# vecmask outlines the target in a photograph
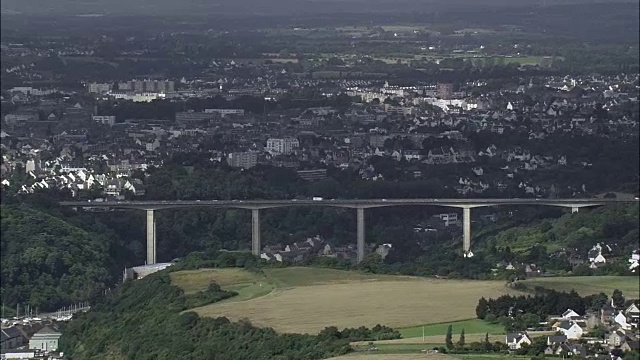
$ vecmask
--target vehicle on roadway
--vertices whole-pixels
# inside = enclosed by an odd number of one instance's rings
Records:
[[[312,200],[315,201],[321,201],[324,199],[321,197],[313,197]]]

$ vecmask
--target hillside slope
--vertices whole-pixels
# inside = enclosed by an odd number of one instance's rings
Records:
[[[549,252],[562,248],[576,248],[580,251],[584,251],[598,242],[615,243],[626,254],[637,247],[640,226],[638,222],[640,215],[638,205],[627,205],[607,206],[595,209],[584,209],[575,214],[566,214],[558,219],[546,220],[530,225],[515,227],[503,231],[493,236],[486,237],[486,246],[504,248],[509,246],[512,251],[526,250],[535,245],[544,245]]]
[[[0,215],[1,230],[0,234],[1,288],[3,302],[8,305],[19,304],[29,304],[34,310],[37,306],[40,311],[55,311],[60,307],[87,300],[99,295],[113,280],[109,273],[109,241],[102,236],[80,229],[60,219],[38,211],[24,207],[2,205]]]
[[[166,270],[126,284],[103,303],[74,319],[63,331],[61,347],[65,354],[76,360],[91,359],[216,359],[220,360],[229,359],[318,359],[343,354],[349,351],[348,341],[339,341],[335,339],[322,339],[316,336],[302,335],[278,335],[271,329],[256,328],[246,321],[232,323],[225,318],[201,318],[192,312],[179,313],[186,308],[184,294],[180,288],[173,286]],[[217,288],[212,290],[218,297],[225,293]]]

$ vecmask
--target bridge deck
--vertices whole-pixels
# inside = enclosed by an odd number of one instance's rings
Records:
[[[177,200],[155,201],[105,201],[101,202],[89,201],[70,201],[60,202],[61,206],[86,207],[99,207],[145,209],[158,209],[198,207],[259,209],[295,206],[322,206],[356,208],[368,208],[392,206],[424,205],[465,208],[505,205],[533,205],[571,207],[582,207],[603,205],[619,203],[638,203],[638,199],[613,199],[593,198],[559,199],[526,199],[520,198],[502,199],[415,199],[354,199],[292,200]]]

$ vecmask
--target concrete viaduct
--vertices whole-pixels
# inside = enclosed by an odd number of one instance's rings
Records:
[[[311,200],[184,200],[158,201],[117,201],[95,202],[73,201],[61,202],[60,205],[65,206],[89,208],[104,208],[137,209],[145,210],[147,215],[146,235],[147,253],[147,264],[156,264],[156,226],[154,214],[155,210],[182,208],[218,208],[222,209],[231,208],[252,210],[252,254],[259,256],[261,251],[259,210],[263,209],[296,206],[315,206],[349,208],[357,209],[357,259],[359,263],[364,258],[365,242],[365,222],[364,209],[394,206],[439,206],[463,209],[463,250],[465,258],[471,251],[471,208],[490,207],[502,205],[538,205],[571,208],[573,214],[583,207],[591,207],[617,203],[639,203],[637,198],[633,200],[600,198],[586,199],[527,199],[513,198],[511,199],[371,199],[355,200],[333,199]]]

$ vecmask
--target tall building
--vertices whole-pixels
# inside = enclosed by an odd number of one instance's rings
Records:
[[[157,86],[158,82],[156,81],[148,80],[144,80],[143,83],[144,91],[147,92],[157,92]]]
[[[141,93],[145,92],[145,83],[142,81],[134,81],[133,84],[133,91],[136,93]]]
[[[447,100],[451,99],[453,94],[453,84],[449,83],[438,83],[437,86],[437,93],[438,97],[442,99]]]
[[[103,94],[107,93],[112,90],[112,84],[108,83],[94,83],[96,82],[88,84],[88,92],[91,93],[99,94]]]
[[[37,173],[41,170],[41,161],[38,159],[28,159],[25,165],[25,172],[28,173],[30,172]]]
[[[241,168],[247,169],[253,167],[257,164],[258,154],[255,152],[234,152],[228,154],[227,161],[228,165],[232,167]]]
[[[133,91],[133,81],[128,81],[126,82],[119,82],[118,85],[118,90],[121,91]]]
[[[299,147],[299,143],[298,139],[294,138],[271,138],[267,140],[266,150],[270,153],[275,154],[288,154],[292,153],[294,149]]]
[[[167,93],[174,92],[175,90],[174,82],[167,80],[151,80],[147,79],[145,80],[135,80],[124,82],[118,83],[118,90],[128,92],[132,92],[140,94],[143,93]]]

